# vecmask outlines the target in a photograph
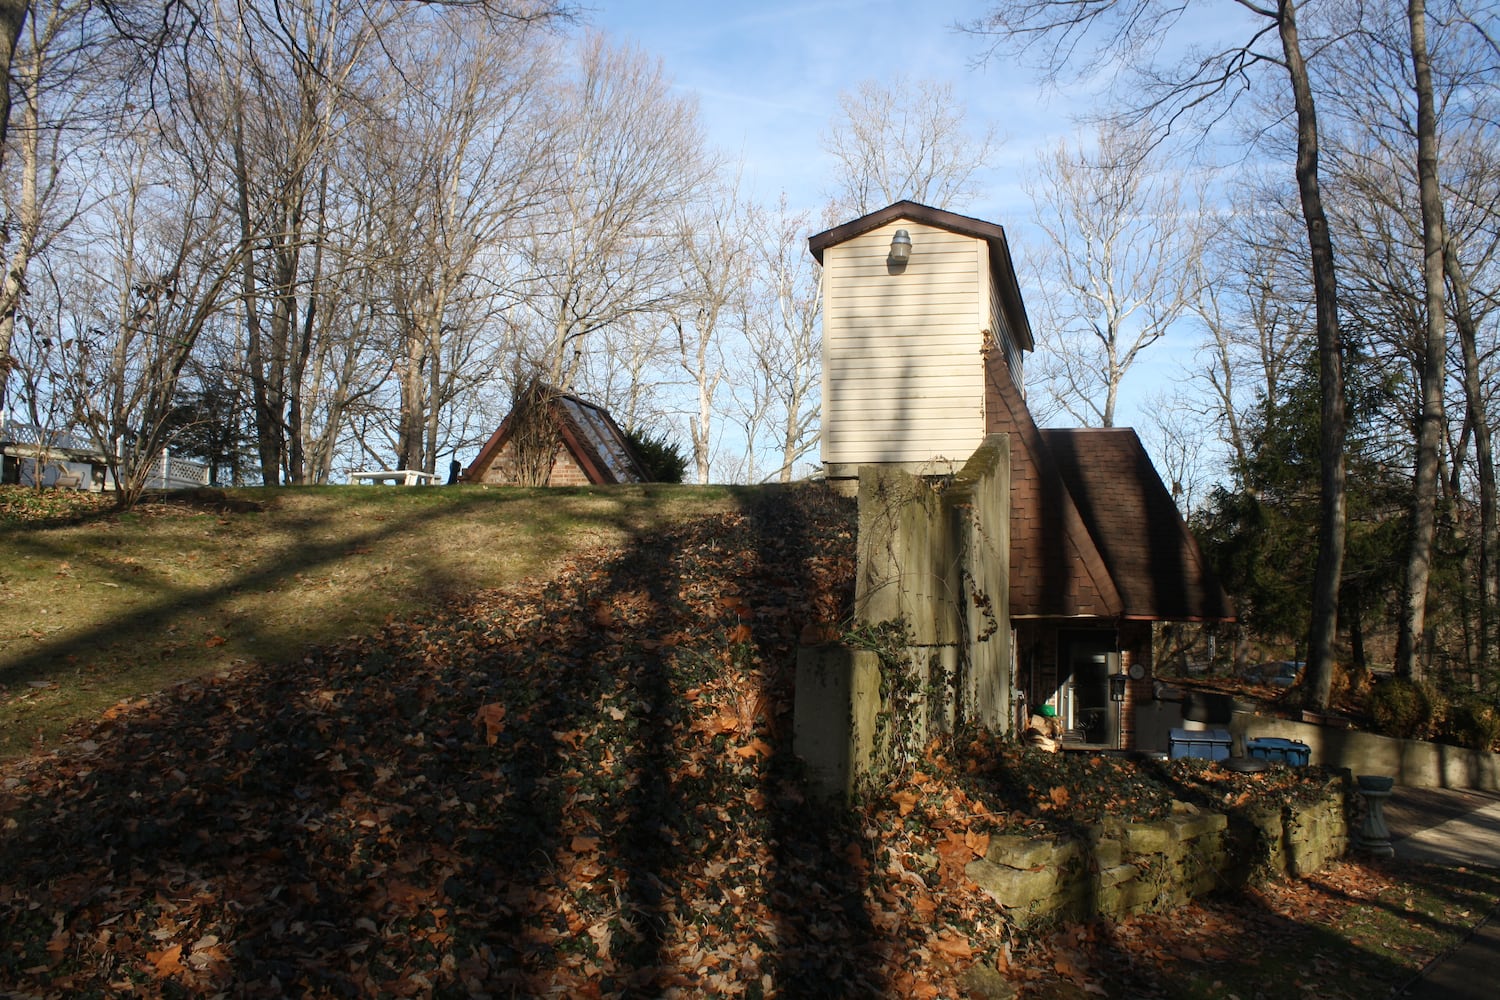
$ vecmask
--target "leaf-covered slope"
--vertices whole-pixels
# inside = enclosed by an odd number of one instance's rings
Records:
[[[0,765],[0,994],[32,997],[199,996],[596,996],[957,997],[1007,994],[997,968],[1018,985],[1152,996],[1201,995],[1171,990],[1189,959],[1230,980],[1249,973],[1208,954],[1190,935],[1208,910],[1128,921],[1110,930],[1064,926],[1057,940],[1018,939],[1004,914],[964,873],[998,830],[1064,834],[1084,823],[1158,815],[1178,797],[1232,809],[1252,794],[1295,795],[1292,772],[1245,777],[1174,761],[1167,789],[1117,760],[1040,754],[974,734],[930,747],[918,770],[850,812],[806,802],[791,745],[791,676],[796,639],[805,624],[841,621],[848,612],[854,568],[853,505],[819,489],[774,490],[740,511],[687,522],[621,550],[591,552],[542,585],[472,595],[437,615],[391,622],[379,634],[291,663],[192,684],[117,706],[58,752]],[[1266,903],[1215,920],[1263,920]],[[1406,966],[1383,964],[1372,981],[1393,981]],[[1309,927],[1307,948],[1327,952],[1326,936]],[[1351,906],[1348,877],[1333,906]],[[1287,900],[1317,895],[1288,887]],[[1278,948],[1294,941],[1283,923]]]
[[[479,594],[441,615],[391,624],[380,634],[295,663],[186,686],[121,707],[57,755],[14,763],[4,771],[4,840],[0,854],[0,987],[44,995],[230,993],[238,995],[588,995],[881,993],[911,949],[897,920],[872,920],[861,837],[846,817],[804,803],[790,756],[790,672],[796,637],[807,620],[845,614],[853,575],[852,507],[822,490],[777,491],[755,509],[687,524],[616,553],[598,553],[532,590]]]

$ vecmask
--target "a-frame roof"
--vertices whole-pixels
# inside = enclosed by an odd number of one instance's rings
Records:
[[[1235,611],[1133,429],[1127,428],[1102,429],[1047,429],[1040,431],[1052,459],[1121,597],[1123,617],[1173,621],[1232,620]]]
[[[987,432],[1009,432],[1012,444],[1011,611],[1015,618],[1064,618],[1087,617],[1171,621],[1232,621],[1236,612],[1181,516],[1133,429],[1038,429],[997,351],[987,356]]]
[[[581,468],[591,483],[603,485],[647,481],[647,475],[641,462],[623,432],[605,409],[578,397],[543,387],[542,391],[551,399],[560,442]],[[462,479],[467,482],[480,482],[492,464],[501,454],[516,431],[518,403],[487,441],[472,464],[463,472]]]
[[[999,225],[907,200],[903,200],[866,215],[809,237],[809,249],[821,265],[825,249],[845,242],[892,222],[903,220],[939,228],[985,241],[990,247],[990,271],[1017,344],[1024,350],[1034,350],[1034,341],[1004,229]]]

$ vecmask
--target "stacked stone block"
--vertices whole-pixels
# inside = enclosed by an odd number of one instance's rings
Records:
[[[1267,807],[1231,815],[1204,811],[1179,802],[1177,814],[1153,823],[1099,825],[1078,837],[1031,838],[1005,835],[992,838],[986,857],[970,863],[966,874],[1006,908],[1019,926],[1050,919],[1074,920],[1168,910],[1219,889],[1238,887],[1274,876],[1304,877],[1344,855],[1349,841],[1345,784],[1336,780],[1312,803]]]

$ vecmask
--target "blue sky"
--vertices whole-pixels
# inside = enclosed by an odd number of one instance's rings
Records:
[[[1000,58],[975,66],[985,40],[957,30],[955,24],[983,13],[985,0],[765,0],[759,4],[734,0],[583,0],[592,8],[587,18],[618,42],[629,41],[659,58],[678,87],[696,96],[711,143],[742,164],[745,193],[763,203],[773,203],[784,190],[795,210],[819,211],[831,189],[833,172],[820,138],[837,114],[839,94],[885,74],[904,73],[908,79],[948,82],[966,107],[971,128],[998,127],[998,151],[978,180],[981,192],[972,204],[936,206],[1003,225],[1009,236],[1024,294],[1029,301],[1041,294],[1026,260],[1044,237],[1033,224],[1034,209],[1021,184],[1039,152],[1076,135],[1075,116],[1093,109],[1098,96],[1077,84],[1064,95],[1040,86],[1032,70]],[[1182,366],[1190,360],[1197,337],[1185,329],[1145,353],[1122,386],[1118,422],[1145,430],[1154,395],[1184,379]],[[1238,35],[1232,7],[1192,10],[1170,33],[1175,46],[1207,41],[1227,31]]]
[[[838,95],[867,79],[900,72],[910,78],[951,82],[976,128],[996,122],[1002,135],[1002,145],[976,204],[938,206],[1017,228],[1032,211],[1018,184],[1025,158],[1071,130],[1061,99],[1041,94],[1027,71],[995,64],[976,69],[970,64],[982,48],[979,40],[954,29],[953,24],[983,9],[975,0],[915,2],[824,0],[820,2],[684,2],[680,0],[590,0],[592,21],[618,41],[628,40],[660,58],[678,87],[697,96],[712,143],[743,163],[749,194],[769,203],[785,189],[794,207],[817,209],[831,186],[832,171],[819,139],[837,113]]]

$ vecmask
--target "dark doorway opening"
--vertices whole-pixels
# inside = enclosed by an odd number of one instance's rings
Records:
[[[1086,743],[1119,746],[1119,719],[1117,707],[1110,697],[1109,676],[1119,670],[1116,634],[1112,631],[1080,631],[1065,631],[1060,637],[1060,653],[1065,673],[1070,677],[1073,708],[1073,726],[1081,732]]]

